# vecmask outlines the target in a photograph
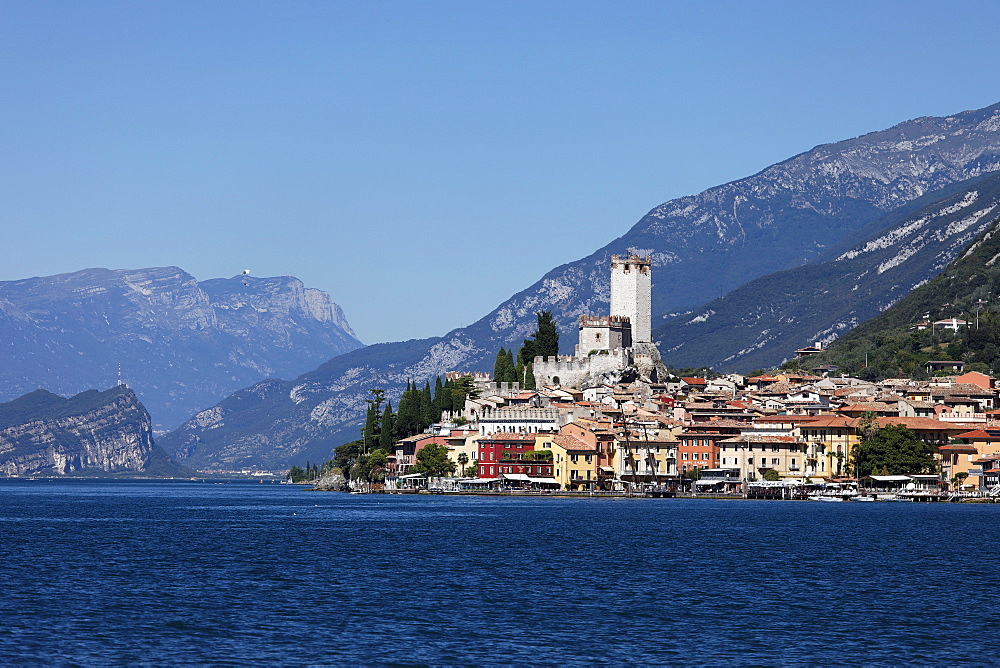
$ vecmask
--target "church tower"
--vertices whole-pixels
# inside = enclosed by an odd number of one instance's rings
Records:
[[[611,294],[610,315],[628,318],[631,323],[632,344],[651,342],[651,257],[642,258],[637,255],[611,255]]]

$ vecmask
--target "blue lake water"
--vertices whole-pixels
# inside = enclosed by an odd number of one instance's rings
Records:
[[[992,636],[1000,621],[995,585],[999,505],[856,503],[372,496],[306,492],[299,486],[234,483],[0,480],[0,663],[291,663],[478,663],[861,664],[991,663],[997,661]]]

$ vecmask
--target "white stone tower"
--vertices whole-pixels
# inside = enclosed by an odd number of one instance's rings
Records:
[[[611,294],[610,315],[627,317],[631,323],[632,344],[651,343],[651,260],[649,256],[642,258],[637,255],[622,256],[611,255]]]

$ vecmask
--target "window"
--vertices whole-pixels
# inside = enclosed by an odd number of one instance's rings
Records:
[[[684,460],[688,460],[688,452],[684,452],[683,454],[682,452],[682,459]]]
[[[749,457],[747,461],[748,465],[749,466],[753,466],[754,462],[754,458],[753,457]]]
[[[703,460],[709,460],[709,454],[711,453],[705,452],[703,454]]]
[[[772,466],[777,466],[779,463],[779,458],[772,458],[771,461]]]

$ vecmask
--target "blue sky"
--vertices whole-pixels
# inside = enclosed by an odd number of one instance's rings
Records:
[[[247,267],[260,276],[290,274],[332,294],[365,343],[438,335],[474,321],[555,266],[584,256],[626,231],[648,210],[665,201],[745,176],[818,144],[849,138],[919,116],[951,114],[1000,102],[999,2],[500,2],[10,2],[0,3],[0,212],[5,242],[0,249],[0,281],[100,266],[118,268],[178,265],[200,279],[234,275]]]

